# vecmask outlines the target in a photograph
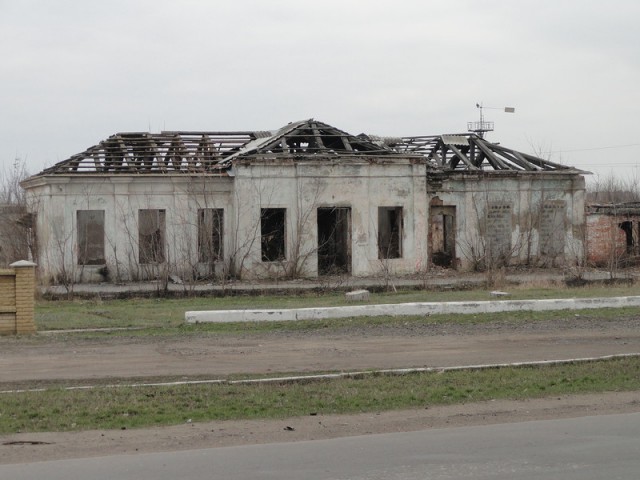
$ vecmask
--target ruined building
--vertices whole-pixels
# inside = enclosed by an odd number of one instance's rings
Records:
[[[169,274],[188,279],[220,276],[241,278],[306,277],[333,274],[367,275],[428,273],[435,266],[457,269],[480,269],[503,264],[562,265],[582,257],[584,230],[584,172],[503,147],[474,134],[389,138],[350,134],[318,121],[307,120],[289,124],[276,131],[120,133],[23,181],[37,234],[38,263],[44,278],[89,281],[150,279]]]
[[[587,235],[586,242],[586,254],[587,262],[591,265],[612,269],[640,264],[640,202],[627,202],[625,203],[591,204],[587,205],[586,212]]]

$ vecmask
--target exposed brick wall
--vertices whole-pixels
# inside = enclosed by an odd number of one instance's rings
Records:
[[[29,262],[17,262],[12,265],[13,269],[0,270],[0,335],[23,334],[34,333],[36,329],[34,319],[35,301],[34,297],[35,289],[35,265]]]
[[[614,259],[619,259],[627,254],[627,242],[625,233],[619,226],[620,222],[631,221],[636,225],[640,220],[640,216],[619,216],[593,213],[587,215],[587,260],[590,264],[598,266],[604,266],[610,263]]]
[[[0,270],[0,335],[16,334],[15,321],[16,314],[15,299],[15,271],[11,270]]]

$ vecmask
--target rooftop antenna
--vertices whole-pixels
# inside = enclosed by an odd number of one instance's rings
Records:
[[[481,103],[476,103],[476,107],[479,109],[480,115],[480,120],[477,122],[468,122],[467,125],[468,131],[477,134],[480,138],[484,138],[484,133],[494,130],[494,121],[485,121],[483,109],[487,109],[502,110],[506,113],[515,113],[515,107],[506,107],[502,108],[496,107],[486,107]]]

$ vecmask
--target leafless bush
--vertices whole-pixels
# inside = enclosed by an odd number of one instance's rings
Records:
[[[606,176],[598,176],[587,185],[587,204],[609,205],[611,215],[613,219],[609,231],[607,260],[605,266],[612,280],[618,275],[618,271],[628,265],[637,264],[638,260],[638,248],[636,234],[631,235],[631,228],[627,231],[623,229],[624,224],[631,225],[630,219],[624,211],[621,204],[640,203],[640,179],[637,174],[620,178],[611,173]],[[620,245],[620,237],[624,238],[625,232],[628,236],[626,250],[624,242]]]
[[[339,269],[335,269],[333,272],[323,275],[318,276],[317,280],[319,285],[319,291],[323,293],[330,293],[344,289],[349,287],[349,276]]]
[[[20,186],[20,182],[27,178],[29,176],[24,159],[16,158],[10,168],[5,168],[0,171],[0,204],[13,205],[25,205],[25,192]]]
[[[30,218],[27,214],[25,192],[20,186],[20,182],[29,176],[25,163],[21,158],[16,158],[12,166],[0,171],[0,266],[5,266],[17,260],[26,259],[34,259],[32,254],[35,250],[35,241]]]
[[[636,202],[640,202],[640,179],[633,175],[629,177],[619,178],[612,173],[606,176],[597,176],[587,184],[587,203],[608,204]]]

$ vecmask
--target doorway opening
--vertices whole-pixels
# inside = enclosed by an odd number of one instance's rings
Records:
[[[637,254],[638,244],[637,232],[632,221],[624,221],[618,225],[620,229],[624,232],[625,236],[626,248],[626,254],[633,255]]]
[[[351,207],[324,207],[317,209],[318,245],[318,275],[327,275],[345,273],[351,273]]]
[[[441,205],[437,206],[431,206],[430,223],[431,253],[431,261],[434,265],[447,268],[455,268],[455,261],[456,257],[455,246],[456,241],[455,237],[456,219],[455,206],[450,206]]]

